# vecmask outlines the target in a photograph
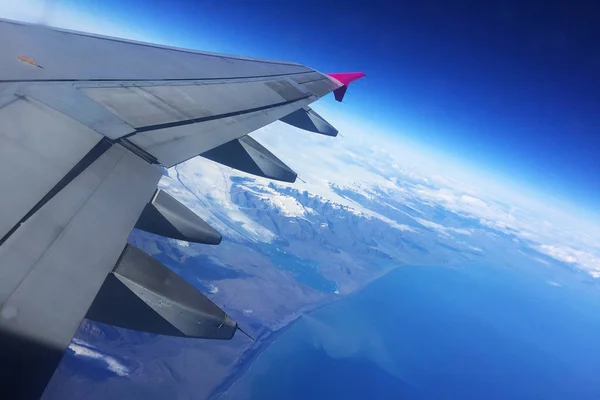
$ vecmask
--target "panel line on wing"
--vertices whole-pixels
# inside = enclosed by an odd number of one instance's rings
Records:
[[[238,116],[255,112],[268,110],[274,108],[295,103],[313,96],[313,94],[308,94],[296,99],[258,107],[244,110],[227,113],[192,119],[145,126],[137,128],[135,132],[123,137],[127,138],[139,133],[161,129],[171,128],[180,126],[187,125],[209,121],[225,118]]]
[[[167,82],[180,81],[184,82],[207,81],[232,80],[238,80],[272,78],[306,74],[314,73],[312,71],[304,71],[300,72],[296,72],[277,74],[249,76],[223,77],[184,78],[163,78],[159,79],[151,78],[121,79],[108,78],[76,79],[32,79],[18,80],[12,79],[4,80],[0,80],[0,83],[38,83],[83,82],[153,82],[162,81]]]
[[[8,240],[13,233],[42,207],[64,188],[95,161],[111,147],[113,143],[108,138],[103,138],[59,181],[59,182],[34,205],[32,209],[23,216],[0,240],[0,246]]]
[[[130,151],[151,164],[159,164],[158,160],[154,156],[143,149],[139,146],[130,141],[124,137],[117,140],[118,143]],[[127,137],[132,136],[131,134]]]

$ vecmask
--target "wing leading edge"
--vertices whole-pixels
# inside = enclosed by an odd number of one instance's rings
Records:
[[[336,96],[350,84],[345,74],[325,75],[302,65],[205,53],[0,20],[0,35],[7,39],[0,44],[0,185],[5,189],[0,197],[0,354],[4,363],[0,374],[4,392],[23,398],[39,398],[83,317],[127,328],[168,335],[220,339],[230,339],[239,327],[227,314],[189,284],[156,260],[126,242],[133,227],[164,236],[198,243],[219,244],[221,235],[171,196],[155,188],[162,174],[157,166],[170,167],[199,155],[220,163],[258,176],[293,182],[297,174],[247,134],[278,120],[308,131],[335,137],[337,130],[307,106],[333,90]]]

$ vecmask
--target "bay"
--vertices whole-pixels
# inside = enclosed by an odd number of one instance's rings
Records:
[[[225,399],[530,399],[600,399],[600,382],[596,377],[600,362],[600,300],[596,288],[580,281],[577,276],[567,271],[553,271],[551,275],[561,283],[546,281],[546,272],[532,269],[489,268],[472,265],[461,269],[416,266],[397,268],[357,293],[304,316],[270,345],[220,398]]]

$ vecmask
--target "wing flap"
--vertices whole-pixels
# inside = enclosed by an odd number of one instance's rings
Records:
[[[67,346],[108,273],[116,261],[131,230],[148,199],[152,194],[161,175],[160,171],[120,146],[113,146],[23,224],[0,248],[0,265],[6,266],[0,270],[0,331],[16,334],[61,350]]]
[[[5,98],[5,103],[0,109],[0,185],[3,189],[0,198],[0,209],[2,213],[0,220],[0,238],[4,237],[36,204],[49,191],[102,139],[102,135],[35,100],[25,96],[10,96]]]
[[[160,178],[160,171],[119,146],[113,146],[101,156],[37,211],[0,246],[0,342],[0,353],[2,357],[2,391],[9,396],[14,395],[20,398],[39,398],[105,278],[117,259],[137,218]]]
[[[311,98],[307,97],[291,103],[286,103],[270,108],[212,120],[188,123],[178,126],[142,132],[128,138],[132,142],[156,158],[162,164],[168,168],[228,142],[246,135],[261,127],[271,123],[294,111],[298,108],[306,105],[311,102]]]
[[[266,80],[264,81],[243,81],[232,83],[224,82],[220,83],[202,82],[191,84],[184,82],[175,83],[157,82],[124,83],[114,87],[97,86],[93,87],[79,87],[81,91],[94,100],[105,107],[128,124],[140,130],[147,130],[154,125],[175,124],[182,121],[204,119],[209,117],[216,118],[245,111],[259,107],[266,107],[307,96],[308,92],[292,86],[282,87],[281,80]]]
[[[28,84],[24,87],[19,88],[17,93],[24,93],[29,97],[33,98],[95,131],[111,139],[115,139],[134,132],[136,130],[124,121],[116,116],[104,107],[93,100],[72,85],[59,83],[47,83],[45,84]]]

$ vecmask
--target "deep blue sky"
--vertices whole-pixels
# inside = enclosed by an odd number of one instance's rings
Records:
[[[371,1],[231,1],[106,1],[95,5],[79,3],[78,7],[94,9],[117,21],[125,21],[165,41],[188,47],[300,62],[324,72],[365,71],[369,77],[352,87],[344,109],[394,132],[400,132],[452,155],[524,182],[536,188],[598,211],[596,201],[600,199],[600,49],[599,10],[573,2],[485,1],[421,1],[390,3]]]

